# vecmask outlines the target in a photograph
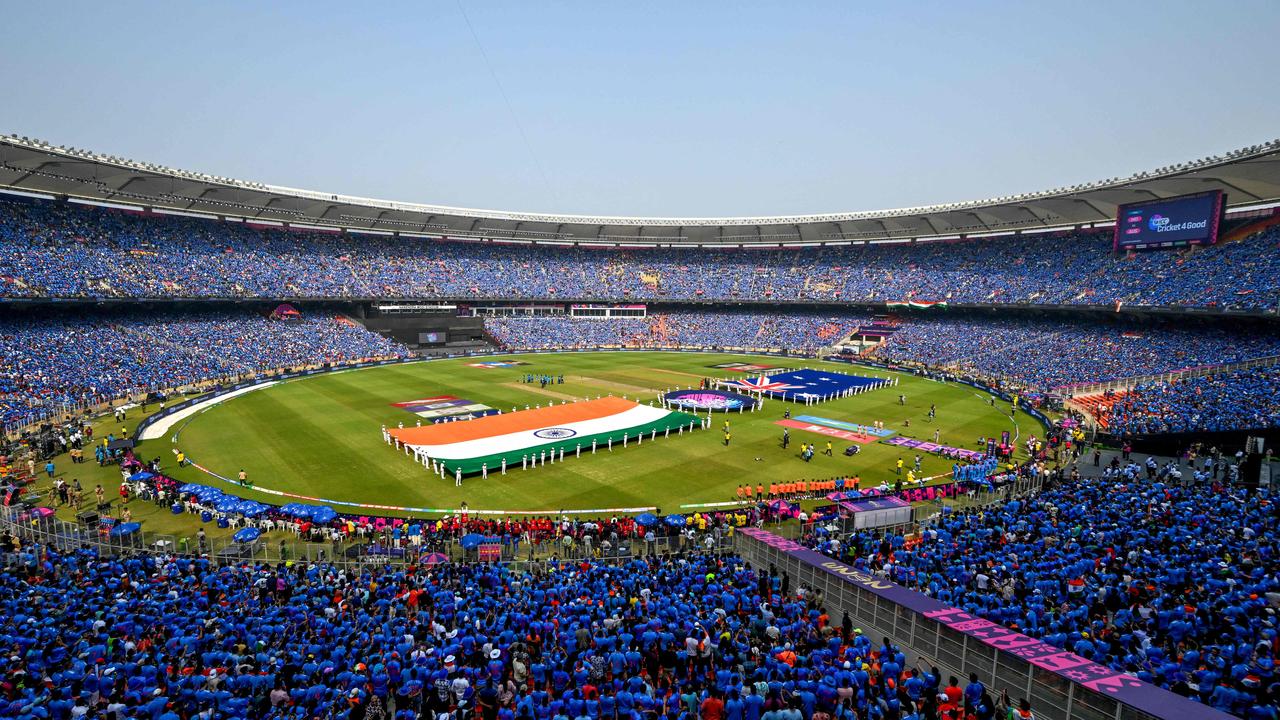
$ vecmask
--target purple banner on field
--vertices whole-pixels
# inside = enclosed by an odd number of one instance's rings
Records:
[[[843,501],[838,503],[841,508],[851,513],[857,513],[906,507],[912,505],[904,499],[893,497],[880,498],[856,501]]]
[[[968,449],[945,446],[936,443],[897,436],[883,441],[887,444],[909,448],[931,453],[940,453],[952,457],[973,461],[979,461],[986,457],[985,453]]]
[[[848,500],[855,501],[874,498],[889,497],[896,497],[911,502],[919,502],[954,497],[960,494],[960,487],[954,484],[944,484],[911,488],[884,494],[873,488],[857,491],[840,491],[827,494],[826,499],[836,502]]]
[[[755,528],[740,528],[737,532],[783,552],[805,564],[815,567],[941,624],[976,639],[993,648],[1022,659],[1035,666],[1093,691],[1110,696],[1119,702],[1161,719],[1178,720],[1191,717],[1213,720],[1232,720],[1232,716],[1142,681],[1130,675],[1099,665],[1074,654],[947,605],[927,596],[847,565],[775,534]]]

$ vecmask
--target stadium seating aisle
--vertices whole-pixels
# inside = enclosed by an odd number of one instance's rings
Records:
[[[485,297],[558,297],[635,299],[900,301],[910,298],[981,303],[1196,305],[1275,310],[1280,299],[1280,228],[1271,228],[1249,238],[1183,253],[1154,252],[1125,257],[1112,254],[1110,235],[1042,236],[915,244],[745,250],[666,249],[630,250],[433,241],[283,230],[176,216],[159,216],[35,200],[0,199],[0,294],[15,297]]]
[[[738,557],[697,554],[632,561],[620,566],[586,561],[528,575],[491,565],[444,565],[433,569],[367,568],[358,571],[323,565],[213,567],[202,559],[142,557],[114,559],[21,550],[18,571],[0,575],[0,622],[6,679],[0,715],[21,719],[116,715],[161,720],[184,718],[438,717],[529,718],[760,718],[763,711],[786,710],[784,717],[936,717],[961,705],[966,693],[983,718],[996,712],[998,692],[975,684],[963,691],[934,672],[907,670],[901,650],[827,619],[812,592],[786,578],[750,569]]]
[[[38,419],[57,413],[62,406],[104,401],[134,392],[176,387],[195,382],[289,366],[406,355],[407,348],[357,326],[336,321],[331,317],[310,317],[295,321],[277,321],[249,312],[146,313],[125,311],[101,315],[28,320],[0,319],[0,417],[5,425]]]
[[[1280,700],[1276,614],[1280,609],[1280,580],[1273,571],[1280,546],[1280,520],[1275,497],[1207,482],[1193,487],[1148,478],[1135,464],[1094,480],[1070,481],[1032,497],[1016,499],[990,510],[948,516],[924,533],[921,544],[907,549],[903,536],[882,538],[865,531],[841,538],[821,532],[805,539],[814,548],[992,621],[1242,717],[1274,717]]]

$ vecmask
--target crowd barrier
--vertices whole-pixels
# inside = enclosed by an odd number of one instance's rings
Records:
[[[321,562],[344,567],[365,567],[373,565],[409,566],[436,563],[499,562],[519,567],[583,561],[625,562],[647,556],[667,556],[689,551],[728,552],[734,547],[728,533],[700,533],[690,539],[682,536],[657,536],[651,543],[641,538],[626,538],[605,551],[597,541],[587,544],[578,539],[569,544],[562,537],[533,542],[497,542],[491,552],[464,548],[454,536],[424,535],[423,543],[413,543],[406,537],[396,540],[388,533],[373,532],[328,542],[263,538],[251,543],[236,543],[227,538],[211,539],[148,532],[140,528],[126,535],[113,535],[106,525],[86,525],[65,521],[53,516],[40,517],[18,506],[0,506],[0,528],[18,538],[23,547],[46,546],[65,553],[89,550],[103,557],[142,554],[204,556],[217,565],[237,565],[246,562]],[[427,562],[427,555],[438,555]]]
[[[856,569],[765,530],[746,528],[734,533],[736,552],[758,569],[772,567],[791,576],[793,587],[804,586],[821,591],[830,617],[841,617],[844,612],[875,642],[887,637],[900,646],[911,663],[938,667],[947,675],[965,678],[973,672],[992,689],[1008,691],[1012,699],[1028,698],[1038,720],[1230,720],[1233,716],[1143,682],[1134,677],[1087,661],[1073,654],[969,614],[876,576]]]

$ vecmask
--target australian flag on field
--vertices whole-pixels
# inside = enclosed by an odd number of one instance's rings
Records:
[[[771,397],[797,401],[818,400],[839,397],[854,389],[875,387],[886,383],[883,379],[872,378],[828,371],[806,369],[785,372],[767,376],[720,381],[722,385],[734,390],[764,394]]]

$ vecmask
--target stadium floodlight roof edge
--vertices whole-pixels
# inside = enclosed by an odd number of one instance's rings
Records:
[[[1193,181],[1226,186],[1233,202],[1255,204],[1280,200],[1280,166],[1258,182],[1263,194],[1238,187],[1240,182],[1207,175],[1215,169],[1280,155],[1279,139],[1188,162],[1178,163],[1124,177],[987,199],[883,210],[752,217],[636,217],[504,211],[391,201],[313,191],[181,170],[63,146],[15,135],[0,136],[0,150],[7,146],[41,156],[21,163],[5,161],[3,168],[20,177],[12,181],[0,179],[0,185],[18,190],[102,199],[139,206],[203,212],[225,205],[225,215],[342,227],[396,231],[392,224],[430,235],[485,237],[527,237],[578,241],[681,245],[710,244],[760,245],[782,241],[794,229],[795,241],[844,242],[888,238],[917,238],[980,234],[1003,234],[1054,226],[1091,228],[1105,221],[1117,192],[1140,193],[1153,197],[1181,194],[1172,187],[1157,192],[1149,189],[1163,181]],[[192,184],[206,188],[198,193],[145,195],[124,190],[137,180]],[[756,232],[692,240],[685,231],[698,228],[745,228]],[[71,164],[93,166],[92,176],[81,178],[45,170]],[[374,217],[344,213],[335,222],[333,208],[378,211]],[[287,202],[327,207],[323,214],[287,208]],[[1072,217],[1038,206],[1048,201],[1071,209]],[[515,224],[514,228],[478,227],[483,220]],[[562,229],[598,228],[596,237],[566,231]],[[678,228],[673,235],[653,235],[654,228]],[[858,230],[845,230],[842,223],[864,223]],[[625,228],[635,236],[620,235],[608,228]],[[415,218],[411,221],[385,216],[395,213]],[[235,201],[214,195],[234,191]],[[786,234],[761,228],[786,227]],[[45,174],[50,178],[45,184],[36,181]]]

